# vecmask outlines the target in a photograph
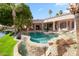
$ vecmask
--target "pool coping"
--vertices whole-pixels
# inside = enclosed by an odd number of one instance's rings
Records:
[[[30,39],[31,37],[27,35],[28,36],[22,35],[22,40],[26,41],[26,40],[32,44],[38,46],[43,47],[44,46],[48,47],[50,45],[47,43],[40,43],[32,42]]]

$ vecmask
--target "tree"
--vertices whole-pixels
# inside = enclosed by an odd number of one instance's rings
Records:
[[[16,7],[16,16],[15,27],[18,28],[16,29],[21,31],[24,27],[25,25],[28,29],[31,25],[32,23],[32,17],[33,19],[32,14],[30,10],[29,6],[22,3],[20,5],[19,3]]]
[[[0,24],[4,25],[11,26],[13,25],[13,21],[11,13],[12,13],[12,9],[10,7],[8,3],[3,4],[2,2],[0,5]]]
[[[58,10],[60,11],[56,13],[56,16],[59,16],[63,14],[63,11],[62,10]]]
[[[32,14],[28,5],[22,4],[24,3],[18,4],[10,3],[6,3],[4,4],[0,4],[0,22],[2,25],[6,25],[10,26],[15,25],[15,27],[17,30],[21,30],[25,27],[23,26],[30,27],[31,25],[33,16],[32,18]]]
[[[4,4],[0,4],[0,23],[3,25],[12,26],[13,24],[16,30],[17,32],[18,30],[18,38],[21,38],[21,32],[25,25],[27,28],[27,29],[31,26],[32,22],[32,17],[33,19],[32,14],[30,10],[29,6],[22,3],[20,4],[16,4],[18,5],[11,3],[6,3]],[[28,31],[27,30],[27,32],[28,32]]]
[[[50,17],[51,17],[52,11],[50,8],[48,12]]]
[[[16,4],[11,3],[9,4],[12,10],[12,14],[13,22],[13,26],[15,24],[16,14],[16,9],[15,11],[16,7]]]
[[[63,13],[63,11],[61,10],[59,10],[59,14],[62,15]]]
[[[59,13],[56,13],[56,16],[59,16]]]

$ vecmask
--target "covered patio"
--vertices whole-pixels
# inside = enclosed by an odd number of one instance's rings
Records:
[[[55,17],[43,20],[34,20],[33,23],[32,27],[33,29],[31,30],[36,31],[38,31],[49,32],[49,31],[56,32],[60,31],[64,29],[68,31],[74,30],[75,28],[74,23],[75,25],[73,18],[75,17],[71,14],[65,14],[67,15],[62,15],[58,17]]]

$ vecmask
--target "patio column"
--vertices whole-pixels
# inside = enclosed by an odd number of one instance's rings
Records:
[[[70,30],[72,30],[72,21],[70,21]]]
[[[53,22],[52,24],[52,32],[53,30]]]
[[[43,29],[44,25],[42,22],[42,31],[44,31],[44,27]]]
[[[69,30],[68,23],[68,21],[66,21],[66,26],[67,30]]]
[[[34,31],[36,31],[36,24],[34,24]]]
[[[60,31],[61,30],[60,25],[60,20],[58,23],[58,31]]]
[[[53,22],[53,31],[55,31],[55,22]]]
[[[73,19],[74,23],[74,30],[76,30],[76,21],[74,20]]]

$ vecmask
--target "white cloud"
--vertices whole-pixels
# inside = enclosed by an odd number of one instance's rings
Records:
[[[64,10],[63,13],[69,13],[71,11],[67,10]]]
[[[56,5],[62,5],[60,6],[64,5],[67,5],[67,3],[56,3]]]
[[[39,8],[38,11],[42,11],[43,9],[44,8]]]

